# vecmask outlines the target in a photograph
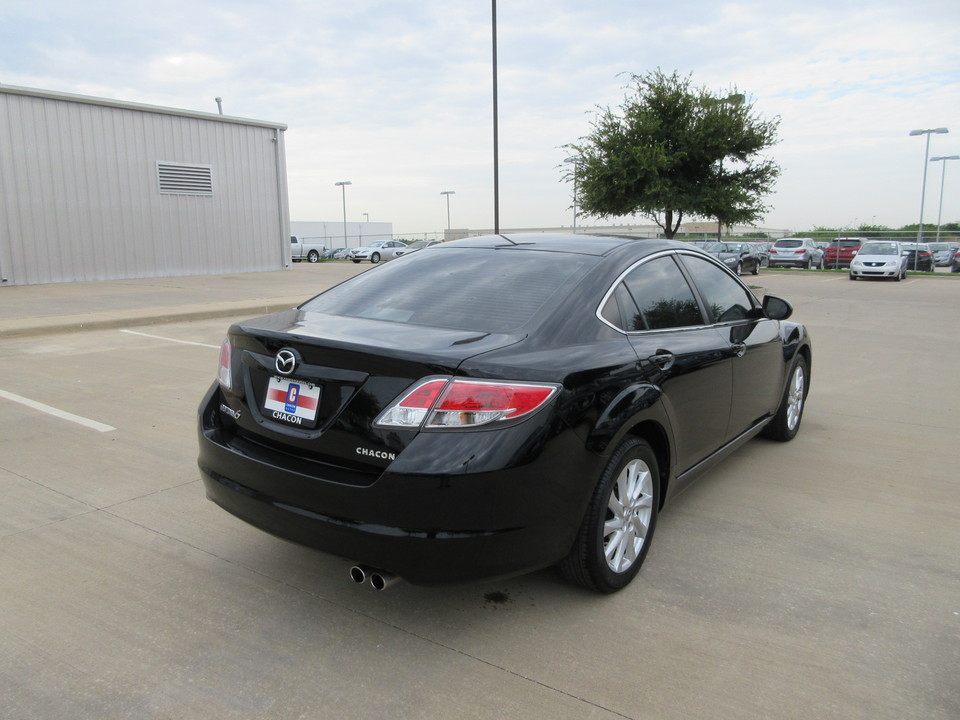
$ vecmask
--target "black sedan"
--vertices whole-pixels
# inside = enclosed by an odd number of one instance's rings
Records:
[[[600,592],[618,591],[636,575],[648,551],[661,507],[718,460],[759,433],[778,440],[791,440],[799,429],[810,379],[811,344],[804,326],[787,320],[793,308],[773,295],[761,302],[729,269],[697,249],[673,241],[537,234],[481,237],[446,243],[363,273],[290,310],[232,325],[220,351],[219,376],[203,399],[199,413],[199,465],[207,496],[226,510],[269,533],[356,561],[352,576],[382,588],[393,575],[421,585],[499,577],[557,565],[567,578]]]
[[[903,243],[902,247],[907,257],[907,269],[912,271],[935,272],[935,264],[933,254],[929,249],[926,244],[914,243]]]
[[[754,275],[758,274],[761,266],[762,260],[760,253],[750,243],[742,242],[715,242],[706,246],[705,251],[716,257],[736,274],[749,270]]]

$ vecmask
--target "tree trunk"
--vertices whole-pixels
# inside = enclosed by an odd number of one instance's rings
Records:
[[[677,229],[673,227],[673,211],[670,209],[666,209],[664,213],[664,222],[663,226],[664,234],[667,239],[673,239]]]

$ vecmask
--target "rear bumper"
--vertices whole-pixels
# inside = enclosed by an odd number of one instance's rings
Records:
[[[513,575],[549,566],[566,555],[576,534],[602,459],[589,453],[565,433],[558,434],[525,458],[518,456],[519,429],[529,441],[527,422],[506,430],[459,434],[464,443],[450,451],[451,433],[421,433],[371,485],[354,486],[290,470],[266,454],[247,452],[218,421],[219,392],[212,387],[200,409],[198,462],[207,497],[238,518],[275,536],[393,573],[416,584],[437,584]],[[505,462],[500,470],[463,471],[474,459],[497,454],[519,458],[519,462]],[[457,467],[446,461],[458,456]]]

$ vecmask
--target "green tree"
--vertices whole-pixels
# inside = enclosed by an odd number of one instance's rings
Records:
[[[742,94],[736,93],[716,97],[703,88],[692,88],[690,78],[656,70],[644,76],[633,75],[623,105],[616,110],[598,108],[588,136],[566,146],[573,154],[573,170],[567,166],[563,178],[574,183],[577,202],[582,214],[602,218],[639,214],[649,217],[672,239],[685,217],[713,218],[726,225],[756,221],[767,211],[761,197],[770,191],[779,173],[779,166],[757,154],[776,143],[779,120],[761,120]]]

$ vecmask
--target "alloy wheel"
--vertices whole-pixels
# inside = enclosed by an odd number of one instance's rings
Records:
[[[805,391],[805,374],[803,366],[797,365],[794,370],[788,391],[787,402],[786,422],[787,426],[791,431],[795,429],[799,423],[803,407]]]
[[[653,511],[653,479],[650,469],[642,459],[634,459],[623,468],[612,486],[608,500],[606,517],[603,528],[603,551],[608,567],[615,572],[621,573],[626,571],[636,562],[646,541]]]

